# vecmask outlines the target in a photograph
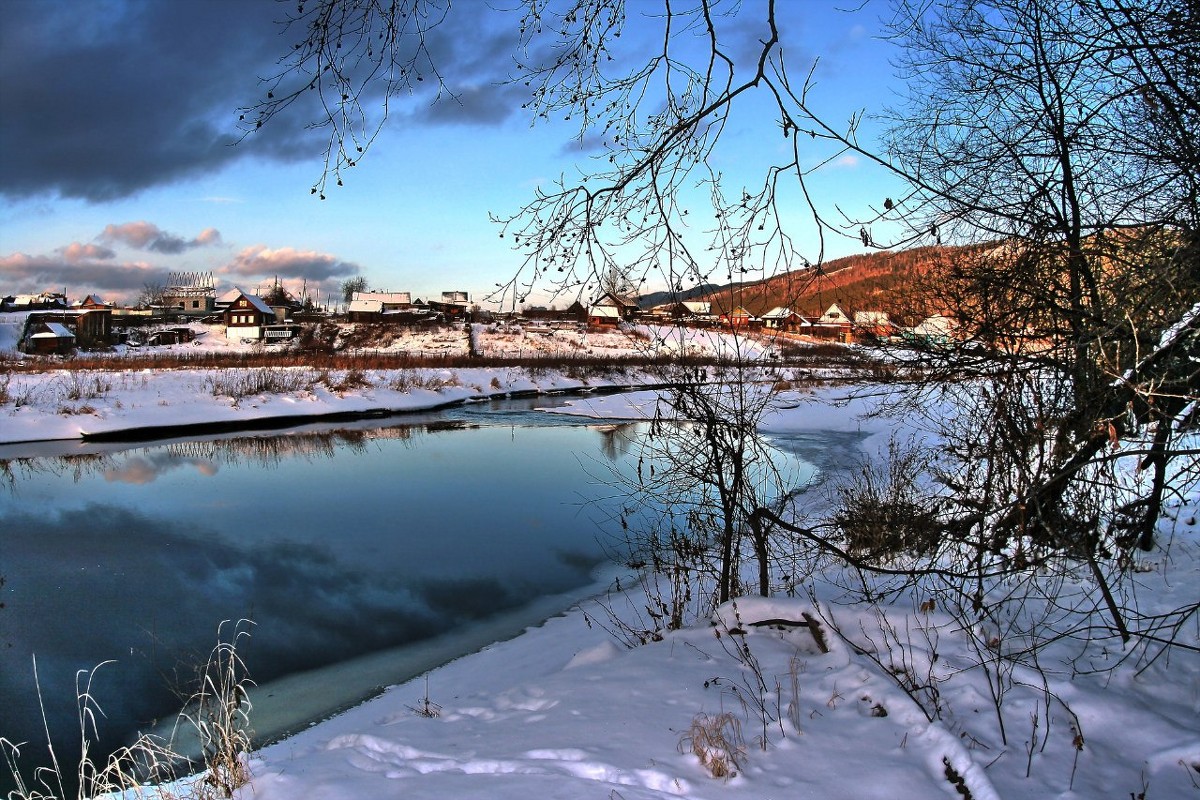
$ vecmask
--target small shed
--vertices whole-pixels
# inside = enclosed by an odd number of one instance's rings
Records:
[[[39,322],[31,325],[26,342],[25,351],[29,353],[44,354],[65,354],[71,352],[76,343],[76,336],[64,325],[57,322]]]

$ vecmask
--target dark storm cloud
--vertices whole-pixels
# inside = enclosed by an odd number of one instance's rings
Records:
[[[15,0],[5,5],[6,23],[0,31],[0,91],[6,108],[0,123],[0,151],[21,156],[8,158],[2,192],[16,197],[48,192],[95,201],[127,196],[144,188],[220,167],[247,154],[248,149],[231,147],[236,135],[233,124],[238,99],[252,95],[266,56],[274,45],[271,19],[275,11],[272,3],[213,0],[206,2],[73,2],[55,3]],[[295,151],[295,142],[274,141],[276,156]]]
[[[115,225],[108,225],[97,238],[105,242],[120,242],[134,248],[169,255],[179,254],[194,248],[217,245],[221,243],[220,233],[214,228],[207,228],[191,240],[163,231],[151,222],[139,221]]]
[[[0,151],[7,154],[1,193],[15,198],[51,193],[95,202],[130,196],[143,189],[210,172],[249,156],[290,161],[309,158],[318,170],[327,131],[307,130],[305,124],[314,120],[315,100],[307,98],[236,146],[238,109],[252,103],[265,91],[258,78],[269,75],[296,35],[282,35],[276,22],[289,7],[266,0],[118,0],[114,2],[8,0],[0,33],[0,93],[5,111],[0,117]],[[517,107],[509,90],[489,90],[511,69],[512,15],[500,17],[481,2],[455,8],[444,26],[428,35],[429,50],[455,99],[433,103],[436,81],[425,81],[422,95],[392,99],[393,110],[409,124],[494,123]]]

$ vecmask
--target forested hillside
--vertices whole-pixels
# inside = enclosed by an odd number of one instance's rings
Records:
[[[812,268],[788,273],[754,283],[723,287],[703,297],[714,304],[714,311],[725,311],[740,305],[757,316],[777,306],[789,307],[804,316],[818,316],[835,301],[849,314],[858,311],[886,311],[892,319],[907,324],[914,324],[938,309],[930,309],[922,293],[923,279],[935,265],[946,262],[956,251],[955,247],[933,246],[902,251],[878,251],[845,257],[829,262],[819,269]]]

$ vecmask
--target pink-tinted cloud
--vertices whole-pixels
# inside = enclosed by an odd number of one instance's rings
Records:
[[[147,221],[136,221],[117,225],[111,224],[106,226],[104,230],[97,238],[102,242],[121,243],[139,250],[146,250],[168,255],[178,254],[194,248],[219,245],[221,241],[220,233],[215,228],[206,228],[197,236],[191,240],[162,230],[156,225]]]
[[[320,282],[358,274],[360,268],[355,264],[343,261],[329,254],[312,251],[303,251],[288,247],[272,249],[261,244],[244,249],[235,256],[234,260],[220,270],[221,273],[239,277],[258,278],[304,279],[309,281]]]
[[[71,263],[77,263],[85,261],[106,260],[115,258],[115,252],[110,248],[94,244],[84,244],[75,242],[57,250],[64,260]]]

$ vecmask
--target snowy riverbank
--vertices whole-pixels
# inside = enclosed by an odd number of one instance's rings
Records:
[[[961,635],[956,619],[918,596],[884,610],[846,601],[845,571],[814,571],[801,597],[741,600],[714,624],[704,621],[633,649],[612,632],[642,623],[649,599],[636,585],[583,603],[512,638],[441,666],[343,714],[254,753],[249,764],[253,780],[236,795],[244,800],[328,800],[397,796],[409,798],[721,798],[1043,798],[1200,797],[1200,658],[1194,648],[1155,660],[1123,659],[1121,650],[1061,641],[1042,652],[1040,673],[1019,666],[1007,673]],[[203,390],[203,376],[180,373],[124,377],[86,413],[56,415],[34,405],[3,411],[0,439],[69,438],[107,426],[143,425],[162,418],[212,419],[214,413],[246,417],[294,407],[346,410],[375,406],[419,409],[483,392],[580,388],[561,375],[468,370],[446,375],[421,373],[405,391],[386,387],[386,376],[371,376],[371,388],[314,388],[289,396],[246,396],[235,403]],[[1160,525],[1159,549],[1138,556],[1136,589],[1142,614],[1181,607],[1200,596],[1200,542],[1196,522],[1200,497],[1175,498]],[[879,451],[896,422],[862,417],[866,401],[845,401],[845,389],[786,390],[763,426],[776,433],[832,428],[866,433],[868,455]],[[649,412],[652,391],[571,399],[567,413],[634,419]],[[821,621],[825,648],[807,625],[752,625],[759,620],[803,621],[806,614]],[[733,775],[714,777],[701,758],[716,758],[724,745]],[[1177,635],[1188,648],[1200,644],[1194,616]],[[1002,690],[1004,727],[992,700]],[[1067,584],[1087,587],[1083,567]]]

